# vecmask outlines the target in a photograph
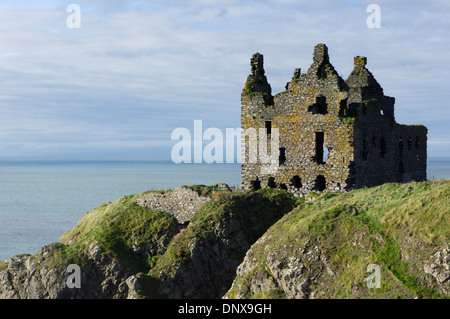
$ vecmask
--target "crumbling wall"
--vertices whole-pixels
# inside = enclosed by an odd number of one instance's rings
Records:
[[[354,60],[354,68],[346,82],[349,87],[349,103],[351,111],[355,117],[355,140],[354,144],[355,170],[355,188],[376,186],[387,182],[405,182],[413,180],[419,181],[426,179],[426,139],[427,129],[422,126],[414,126],[402,125],[395,122],[394,113],[394,107],[395,99],[384,95],[383,90],[370,71],[366,69],[367,58],[357,56]],[[413,140],[417,142],[417,148],[415,144]]]
[[[243,147],[241,173],[241,187],[245,189],[257,189],[263,187],[286,189],[295,195],[301,196],[313,191],[345,191],[366,186],[372,186],[392,181],[421,180],[426,179],[426,128],[422,126],[408,126],[397,124],[394,117],[394,98],[384,95],[383,90],[372,74],[366,67],[367,58],[358,56],[354,58],[354,69],[345,82],[330,63],[327,45],[319,44],[314,47],[313,63],[303,75],[300,68],[296,68],[292,80],[286,84],[286,91],[273,95],[264,71],[262,54],[256,53],[251,60],[251,71],[241,95],[241,126],[244,132],[253,129],[258,133],[261,128],[267,136],[267,151],[277,153],[276,169],[268,170],[268,165],[260,162],[252,162],[249,153],[251,136],[243,134],[241,142]],[[279,144],[277,150],[273,150],[270,141],[276,128],[279,133]],[[399,149],[399,142],[402,138],[408,140],[405,145],[407,151]],[[258,146],[258,155],[262,146]]]
[[[279,164],[275,172],[265,173],[261,170],[262,165],[258,163],[248,163],[248,153],[243,152],[242,177],[242,186],[247,189],[254,188],[256,184],[262,187],[268,187],[286,189],[297,195],[302,195],[309,192],[327,190],[342,191],[352,186],[347,183],[353,159],[353,125],[340,120],[346,105],[346,100],[348,95],[346,83],[337,73],[329,61],[328,51],[325,45],[317,45],[313,57],[314,62],[305,74],[301,74],[300,68],[295,70],[293,79],[287,84],[287,90],[272,97],[268,95],[269,89],[250,92],[244,88],[242,95],[241,127],[245,130],[249,128],[266,128],[266,122],[271,122],[270,127],[279,129],[279,150],[274,150],[279,156]],[[252,61],[258,60],[260,64],[257,69],[263,69],[261,55],[257,54],[259,58],[253,57]],[[255,76],[252,73],[246,83],[250,83]],[[242,145],[248,145],[243,135]],[[325,179],[325,185],[320,179]],[[324,157],[328,151],[328,158]]]

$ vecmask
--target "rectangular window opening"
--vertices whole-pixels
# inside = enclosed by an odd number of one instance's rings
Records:
[[[271,134],[272,125],[272,121],[265,121],[265,124],[266,134],[269,135]]]
[[[286,160],[286,149],[284,148],[280,148],[279,151],[279,164],[284,164]]]
[[[328,113],[326,98],[325,96],[319,96],[317,97],[316,98],[316,103],[313,104],[308,107],[308,111],[312,113],[313,114],[320,114],[324,115]]]
[[[326,158],[328,155],[328,151],[324,146],[324,132],[316,132],[315,135],[315,159],[316,163],[321,164],[325,164]]]

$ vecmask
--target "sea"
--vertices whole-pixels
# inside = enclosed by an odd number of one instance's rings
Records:
[[[35,254],[42,246],[59,241],[62,234],[68,230],[72,229],[87,212],[106,202],[118,200],[121,196],[139,193],[150,190],[170,189],[181,186],[198,184],[211,185],[222,182],[232,186],[240,186],[240,164],[175,164],[171,162],[136,160],[94,160],[0,159],[0,261],[22,253]],[[428,158],[428,180],[450,178],[450,158]]]

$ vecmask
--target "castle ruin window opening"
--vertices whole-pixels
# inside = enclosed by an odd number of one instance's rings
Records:
[[[298,189],[302,187],[301,178],[297,175],[295,176],[293,176],[292,180],[291,178],[291,183],[294,188]]]
[[[326,188],[326,180],[324,176],[323,175],[319,175],[316,177],[315,186],[315,190],[316,190],[320,192],[324,191]]]
[[[265,125],[266,133],[267,135],[271,135],[272,125],[272,121],[265,121]]]
[[[286,161],[286,148],[280,148],[279,151],[279,164],[284,164]]]
[[[317,164],[325,164],[328,157],[328,149],[324,146],[325,138],[325,133],[323,132],[315,132],[315,154],[314,158]]]
[[[257,190],[261,189],[261,182],[257,179],[258,180],[251,181],[251,183],[252,189],[256,191]]]
[[[420,138],[421,137],[417,136],[416,135],[415,144],[416,149],[420,149]]]
[[[345,112],[347,104],[347,99],[342,99],[341,101],[340,99],[339,106],[339,116],[344,116],[345,114]]]
[[[268,180],[268,182],[267,186],[270,188],[276,188],[275,178],[274,177],[270,177]]]
[[[328,113],[327,108],[326,97],[321,95],[316,97],[316,102],[308,107],[308,111],[312,113],[313,114],[320,114],[324,115]]]

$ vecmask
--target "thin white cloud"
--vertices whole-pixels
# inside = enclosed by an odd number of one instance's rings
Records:
[[[354,55],[368,56],[368,66],[388,94],[396,98],[396,117],[401,124],[424,123],[438,139],[449,133],[445,124],[450,118],[448,107],[449,94],[446,77],[450,70],[446,61],[450,46],[447,39],[449,5],[441,1],[421,2],[417,1],[379,2],[382,12],[382,28],[377,30],[366,28],[367,3],[338,4],[334,1],[201,1],[79,1],[82,11],[81,29],[68,29],[65,24],[65,1],[56,1],[42,9],[0,10],[0,104],[0,145],[11,142],[12,132],[24,131],[20,138],[39,143],[39,136],[48,142],[53,134],[58,140],[71,139],[74,131],[81,137],[80,145],[103,141],[101,132],[115,132],[115,136],[133,131],[136,139],[146,137],[148,127],[165,133],[176,127],[192,125],[193,119],[203,119],[218,127],[237,127],[240,119],[240,93],[250,69],[249,60],[252,54],[258,51],[264,54],[266,73],[275,93],[283,90],[294,69],[300,66],[304,72],[312,62],[313,45],[322,42],[328,45],[332,63],[345,79],[352,69]],[[14,146],[7,149],[14,155]],[[1,1],[0,8],[8,8]]]

